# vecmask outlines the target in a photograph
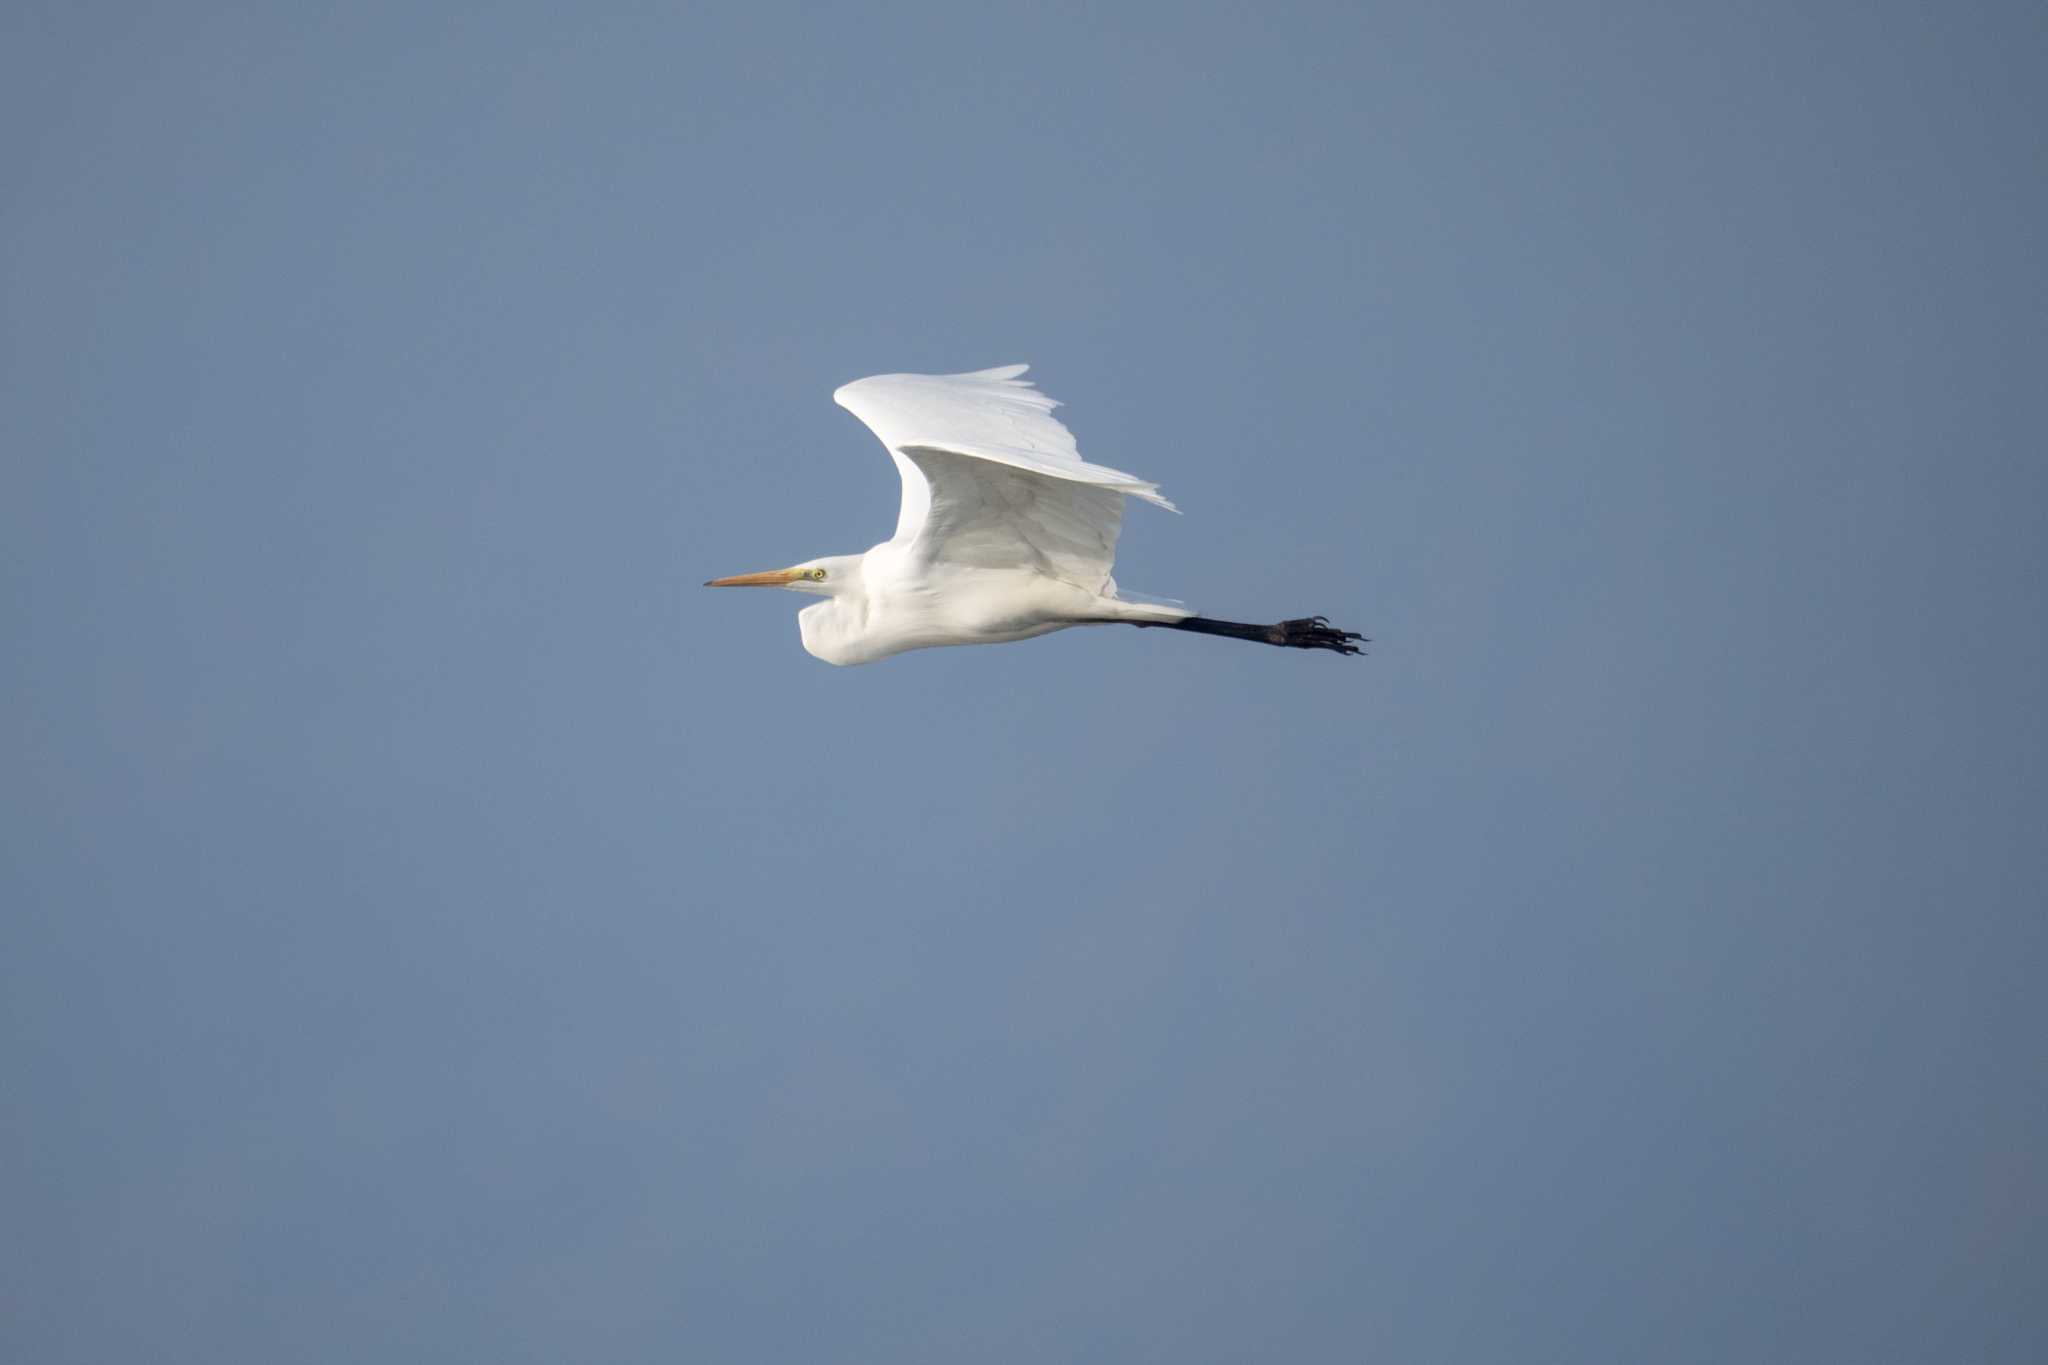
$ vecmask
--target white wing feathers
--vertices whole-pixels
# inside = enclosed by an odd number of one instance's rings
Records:
[[[1059,404],[1019,377],[1029,367],[1021,364],[956,375],[884,375],[854,381],[834,392],[835,402],[857,415],[891,451],[911,446],[933,446],[1060,479],[1107,487],[1171,508],[1153,483],[1124,472],[1081,460],[1073,434],[1050,413]]]
[[[1081,459],[1073,435],[1050,413],[1057,403],[1020,378],[1028,366],[1016,365],[956,375],[883,375],[854,381],[836,391],[833,399],[872,429],[896,462],[903,481],[903,502],[893,543],[916,546],[935,560],[1000,568],[1032,568],[1096,592],[1115,593],[1109,577],[1125,494],[1175,510],[1150,481]]]

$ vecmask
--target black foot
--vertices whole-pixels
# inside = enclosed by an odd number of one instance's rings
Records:
[[[1315,616],[1284,621],[1270,628],[1269,642],[1275,645],[1308,649],[1326,649],[1345,654],[1355,655],[1363,653],[1359,645],[1351,642],[1370,642],[1362,635],[1333,628],[1325,617]]]
[[[1303,649],[1323,649],[1351,656],[1363,653],[1356,641],[1364,642],[1366,637],[1330,627],[1327,618],[1320,616],[1283,621],[1273,625],[1257,625],[1197,616],[1191,616],[1167,621],[1130,623],[1141,627],[1158,626],[1181,631]]]

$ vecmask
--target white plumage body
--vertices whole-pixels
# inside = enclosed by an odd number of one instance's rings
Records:
[[[1011,642],[1086,623],[1172,620],[1189,614],[1182,608],[1129,602],[1027,569],[1009,569],[937,563],[920,565],[914,549],[889,542],[876,546],[859,560],[865,592],[837,594],[798,613],[803,648],[826,662],[843,665],[871,662],[913,649],[945,645]]]
[[[825,558],[767,575],[745,575],[739,581],[788,587],[823,598],[798,615],[805,650],[834,665],[867,663],[920,647],[1017,641],[1085,622],[1171,622],[1191,615],[1184,608],[1121,599],[1110,573],[1126,495],[1171,508],[1152,483],[1081,459],[1071,432],[1050,414],[1056,403],[1020,378],[1027,366],[1015,366],[956,375],[885,375],[854,381],[833,396],[876,434],[898,468],[904,491],[895,535],[862,555]]]

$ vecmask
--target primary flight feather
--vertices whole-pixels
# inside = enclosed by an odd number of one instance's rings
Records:
[[[777,586],[822,598],[798,614],[804,648],[834,665],[867,663],[920,647],[1014,641],[1085,623],[1167,628],[1356,655],[1361,635],[1332,629],[1321,616],[1257,626],[1202,617],[1180,607],[1120,597],[1110,571],[1127,495],[1176,511],[1150,481],[1081,459],[1073,434],[1051,414],[1057,403],[1021,377],[1029,367],[1020,364],[955,375],[882,375],[850,382],[833,395],[878,437],[902,476],[902,505],[894,536],[863,554],[816,559],[784,569],[711,580],[706,586]]]

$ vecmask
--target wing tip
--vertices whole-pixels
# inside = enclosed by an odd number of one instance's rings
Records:
[[[942,375],[931,375],[906,372],[868,376],[848,382],[835,389],[832,396],[835,403],[852,411],[852,406],[848,399],[866,387],[875,385],[877,381],[923,381],[963,379],[1000,383],[1008,387],[1025,390],[1035,396],[1044,396],[1030,381],[1020,378],[1030,370],[1029,363],[1015,363],[976,371]],[[1048,399],[1054,406],[1058,406],[1057,401]]]

